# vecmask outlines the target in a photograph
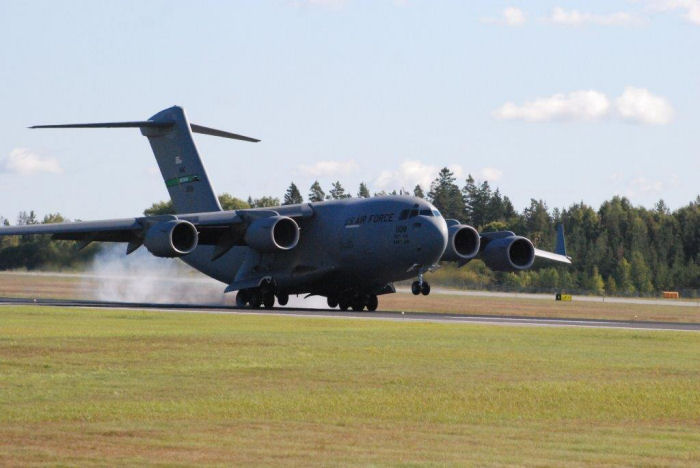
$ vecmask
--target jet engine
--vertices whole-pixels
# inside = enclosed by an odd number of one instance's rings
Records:
[[[282,216],[272,216],[270,217],[260,218],[252,222],[246,231],[244,238],[247,245],[252,248],[261,252],[287,251],[293,249],[298,243],[300,235],[299,227],[295,221],[291,218]]]
[[[448,240],[446,249],[441,259],[444,261],[454,261],[469,260],[473,258],[478,254],[480,246],[480,236],[476,229],[468,225],[458,224],[454,224],[448,227]]]
[[[504,237],[496,238],[489,240],[482,252],[482,258],[485,263],[490,269],[498,271],[514,271],[527,269],[531,267],[535,258],[535,250],[532,243],[529,239],[519,236],[509,235]]]
[[[197,247],[198,241],[198,232],[196,228],[192,223],[182,220],[169,220],[156,223],[150,227],[146,233],[143,243],[151,254],[158,257],[178,257],[189,254]]]

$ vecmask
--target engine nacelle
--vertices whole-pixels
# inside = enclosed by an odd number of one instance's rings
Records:
[[[441,259],[444,261],[466,261],[472,259],[478,254],[480,246],[480,236],[476,229],[469,225],[453,224],[448,227],[448,240],[446,249]]]
[[[293,249],[298,243],[300,235],[299,226],[292,218],[281,216],[272,216],[270,217],[260,218],[252,222],[246,231],[244,238],[247,245],[252,248],[261,252],[287,251]]]
[[[189,254],[197,247],[198,241],[198,232],[196,228],[192,223],[182,220],[169,220],[156,223],[150,227],[146,233],[143,243],[151,254],[158,257],[168,257],[166,258],[178,257]]]
[[[527,269],[531,267],[534,262],[535,256],[535,250],[531,241],[523,236],[512,236],[497,238],[490,240],[482,252],[482,259],[489,268],[496,271],[514,271]]]

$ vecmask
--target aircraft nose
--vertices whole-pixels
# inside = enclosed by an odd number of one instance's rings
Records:
[[[432,217],[423,220],[422,225],[422,229],[420,229],[419,253],[421,258],[418,263],[425,265],[431,265],[437,263],[442,256],[447,245],[448,236],[446,222],[442,217]]]

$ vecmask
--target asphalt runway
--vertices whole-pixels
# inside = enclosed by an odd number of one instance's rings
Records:
[[[518,316],[468,315],[461,315],[392,311],[359,312],[328,309],[311,309],[297,308],[249,309],[217,305],[168,304],[117,302],[82,300],[40,299],[20,298],[0,298],[0,306],[25,305],[95,308],[111,308],[196,313],[252,315],[265,315],[299,317],[315,317],[330,318],[447,323],[473,323],[506,326],[533,326],[630,329],[637,330],[651,330],[700,331],[700,323],[685,323],[605,320],[553,318],[534,318]]]

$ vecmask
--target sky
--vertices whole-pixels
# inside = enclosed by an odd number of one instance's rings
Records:
[[[241,197],[281,196],[293,180],[305,196],[315,179],[327,190],[338,179],[353,194],[363,180],[372,191],[411,190],[420,183],[426,191],[442,166],[451,168],[462,186],[468,174],[499,188],[521,211],[532,198],[545,200],[550,208],[564,208],[581,201],[594,207],[616,195],[627,196],[633,204],[651,208],[661,198],[672,210],[685,205],[700,194],[700,0],[515,1],[351,0],[30,2],[0,1],[0,214],[14,223],[19,211],[35,210],[39,215],[58,212],[71,219],[100,219],[139,216],[151,203],[168,197],[147,140],[135,129],[63,130],[28,130],[34,124],[141,120],[175,104],[185,107],[189,121],[262,139],[257,144],[199,135],[194,136],[215,191]]]

